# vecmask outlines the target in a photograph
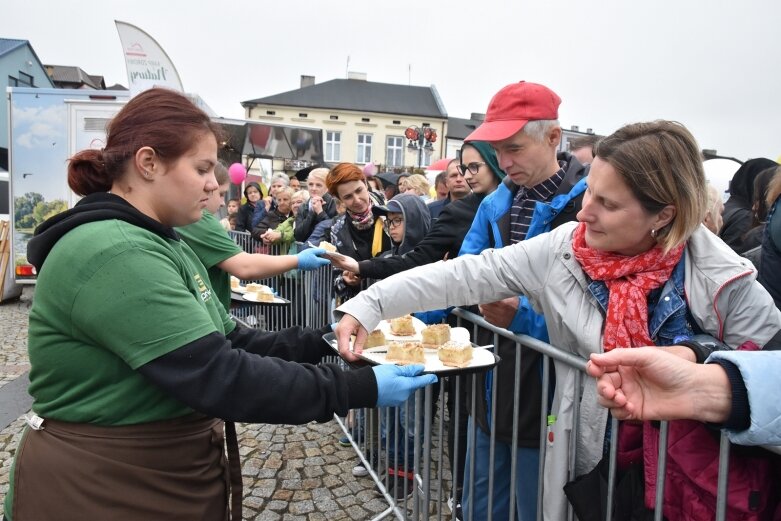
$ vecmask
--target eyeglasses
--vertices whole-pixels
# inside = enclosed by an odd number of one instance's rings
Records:
[[[404,218],[400,217],[398,218],[390,219],[386,219],[383,224],[384,228],[388,230],[403,225],[404,221]]]
[[[461,163],[457,168],[461,175],[466,175],[467,170],[475,175],[479,172],[480,167],[487,164],[484,162],[472,162],[466,165]]]

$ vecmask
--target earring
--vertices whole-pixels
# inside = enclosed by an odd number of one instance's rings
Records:
[[[146,179],[150,179],[151,178],[151,174],[147,171],[145,171],[144,170],[143,175]]]
[[[653,239],[656,239],[657,235],[657,231],[655,229],[651,229],[650,234]]]

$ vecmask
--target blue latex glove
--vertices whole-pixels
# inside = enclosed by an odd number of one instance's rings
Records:
[[[400,366],[388,364],[382,364],[372,368],[377,381],[378,391],[377,407],[398,406],[403,404],[415,390],[437,382],[437,376],[433,374],[420,375],[424,369],[423,365],[414,365]]]
[[[319,256],[326,252],[326,250],[322,248],[309,248],[296,254],[298,262],[298,269],[306,271],[314,270],[320,267],[330,264],[330,260]]]

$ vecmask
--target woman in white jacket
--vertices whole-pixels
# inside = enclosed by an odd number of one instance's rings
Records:
[[[699,149],[692,135],[679,123],[664,121],[627,125],[599,142],[588,179],[588,187],[577,222],[563,225],[553,231],[509,247],[415,268],[376,284],[336,310],[340,322],[336,329],[341,355],[349,361],[361,350],[367,335],[382,318],[390,318],[417,311],[495,301],[520,294],[526,295],[536,310],[545,314],[551,344],[584,357],[619,347],[662,346],[691,361],[704,359],[702,350],[688,340],[699,334],[709,335],[733,349],[748,339],[762,347],[781,327],[781,317],[768,293],[757,282],[754,267],[701,225],[707,203],[707,190]],[[554,419],[548,427],[543,488],[545,519],[565,519],[566,502],[562,489],[565,483],[593,469],[602,457],[609,411],[599,406],[594,379],[583,382],[576,439],[572,439],[578,369],[556,362],[556,389],[550,414]],[[500,164],[522,167],[524,150],[498,150]],[[572,443],[576,452],[575,469],[569,473],[569,454]],[[348,342],[352,333],[357,334],[354,347]]]

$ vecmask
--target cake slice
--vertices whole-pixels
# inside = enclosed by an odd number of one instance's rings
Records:
[[[413,324],[411,315],[407,315],[396,318],[390,320],[390,330],[393,335],[400,336],[414,336],[416,332]]]
[[[437,324],[428,326],[421,331],[423,347],[429,349],[436,349],[445,343],[450,340],[450,326],[447,324]]]
[[[262,286],[262,287],[253,291],[247,291],[247,294],[251,295],[251,298],[259,302],[274,302],[275,297],[273,293],[270,288],[266,286]]]
[[[368,348],[380,346],[384,346],[386,343],[385,335],[381,330],[377,329],[369,334],[364,348]]]
[[[335,252],[337,251],[337,247],[329,242],[325,241],[321,241],[319,244],[319,247],[326,250],[328,252]]]
[[[425,359],[422,345],[418,342],[390,342],[388,345],[388,351],[386,355],[386,360],[400,365],[419,364],[425,364]]]
[[[473,357],[473,348],[470,342],[454,341],[449,341],[438,348],[438,357],[442,364],[446,366],[463,368],[469,365]]]

